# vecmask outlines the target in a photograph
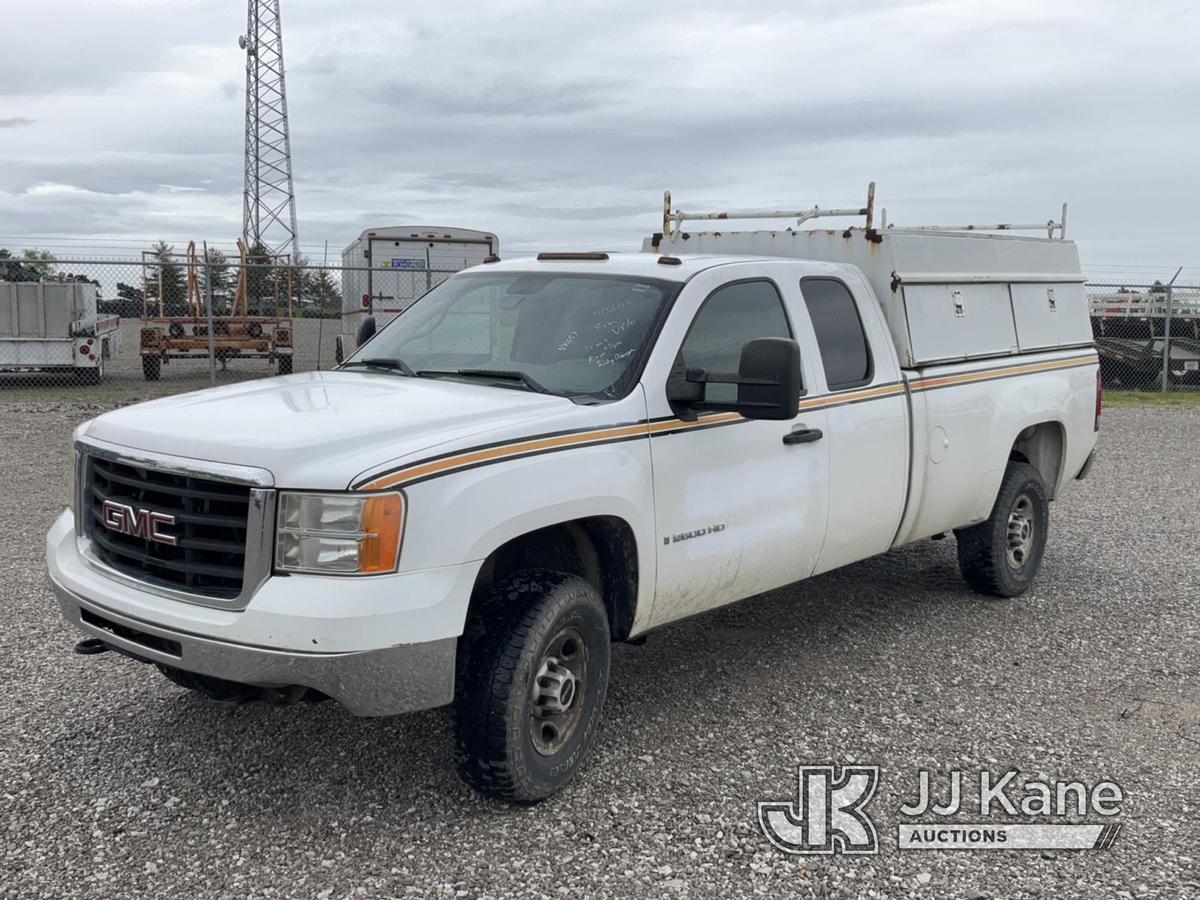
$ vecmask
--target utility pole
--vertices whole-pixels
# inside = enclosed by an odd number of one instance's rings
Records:
[[[260,244],[273,254],[289,254],[294,261],[298,248],[297,224],[290,147],[279,0],[248,0],[248,21],[246,33],[237,41],[246,54],[245,156],[243,238],[248,248]]]

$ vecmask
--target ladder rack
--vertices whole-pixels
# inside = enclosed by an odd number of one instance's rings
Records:
[[[869,182],[866,205],[861,207],[823,208],[817,206],[807,209],[737,209],[713,212],[687,212],[681,209],[673,209],[670,190],[664,193],[663,219],[663,235],[669,242],[678,231],[681,224],[686,221],[736,220],[745,219],[796,219],[796,226],[817,218],[836,217],[865,217],[865,231],[871,232],[874,227],[875,182]],[[1052,219],[1040,224],[1018,224],[1010,223],[988,224],[903,226],[888,225],[887,220],[887,209],[882,210],[881,229],[911,232],[950,232],[1033,231],[1046,230],[1049,239],[1066,239],[1067,204],[1063,203],[1059,222]]]

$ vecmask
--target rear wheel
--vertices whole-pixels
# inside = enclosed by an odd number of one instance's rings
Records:
[[[1173,386],[1183,386],[1200,382],[1200,371],[1187,368],[1184,362],[1176,360],[1172,360],[1169,370],[1169,383]]]
[[[968,584],[979,593],[1003,597],[1018,596],[1029,587],[1040,568],[1048,534],[1048,498],[1038,470],[1028,463],[1013,460],[1008,466],[992,513],[986,522],[956,532],[960,570]]]
[[[607,614],[595,587],[574,575],[546,570],[526,570],[501,582],[469,623],[460,646],[456,684],[457,760],[462,779],[485,795],[522,804],[538,803],[561,789],[577,771],[595,739],[606,693],[611,641]]]
[[[142,356],[142,365],[144,378],[148,381],[159,381],[161,373],[161,358],[156,356]]]
[[[97,350],[97,365],[94,367],[75,369],[76,376],[79,382],[86,385],[97,385],[102,383],[104,375],[104,368],[103,349]]]

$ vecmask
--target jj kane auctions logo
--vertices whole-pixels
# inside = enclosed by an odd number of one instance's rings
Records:
[[[1119,814],[1124,795],[1120,787],[1109,780],[1090,786],[1080,781],[1027,781],[1018,785],[1015,769],[996,775],[989,771],[977,772],[974,804],[965,799],[963,772],[952,769],[946,776],[946,790],[941,799],[935,799],[932,772],[918,771],[916,799],[900,806],[899,814],[912,820],[897,824],[897,845],[900,850],[946,849],[1106,849],[1112,846],[1122,826],[1117,821],[1063,822],[1064,817],[1111,819]],[[860,765],[799,765],[795,799],[761,801],[756,805],[759,825],[772,845],[788,854],[875,854],[880,849],[877,829],[867,809],[880,783],[880,767]],[[977,813],[981,822],[948,821],[947,817]],[[996,821],[995,815],[1018,818],[1014,821]]]

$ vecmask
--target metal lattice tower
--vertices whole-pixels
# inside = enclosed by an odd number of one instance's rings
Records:
[[[246,34],[238,39],[246,54],[246,91],[243,237],[248,247],[261,242],[271,253],[296,255],[298,244],[297,224],[291,160],[279,0],[248,0],[248,21]]]

